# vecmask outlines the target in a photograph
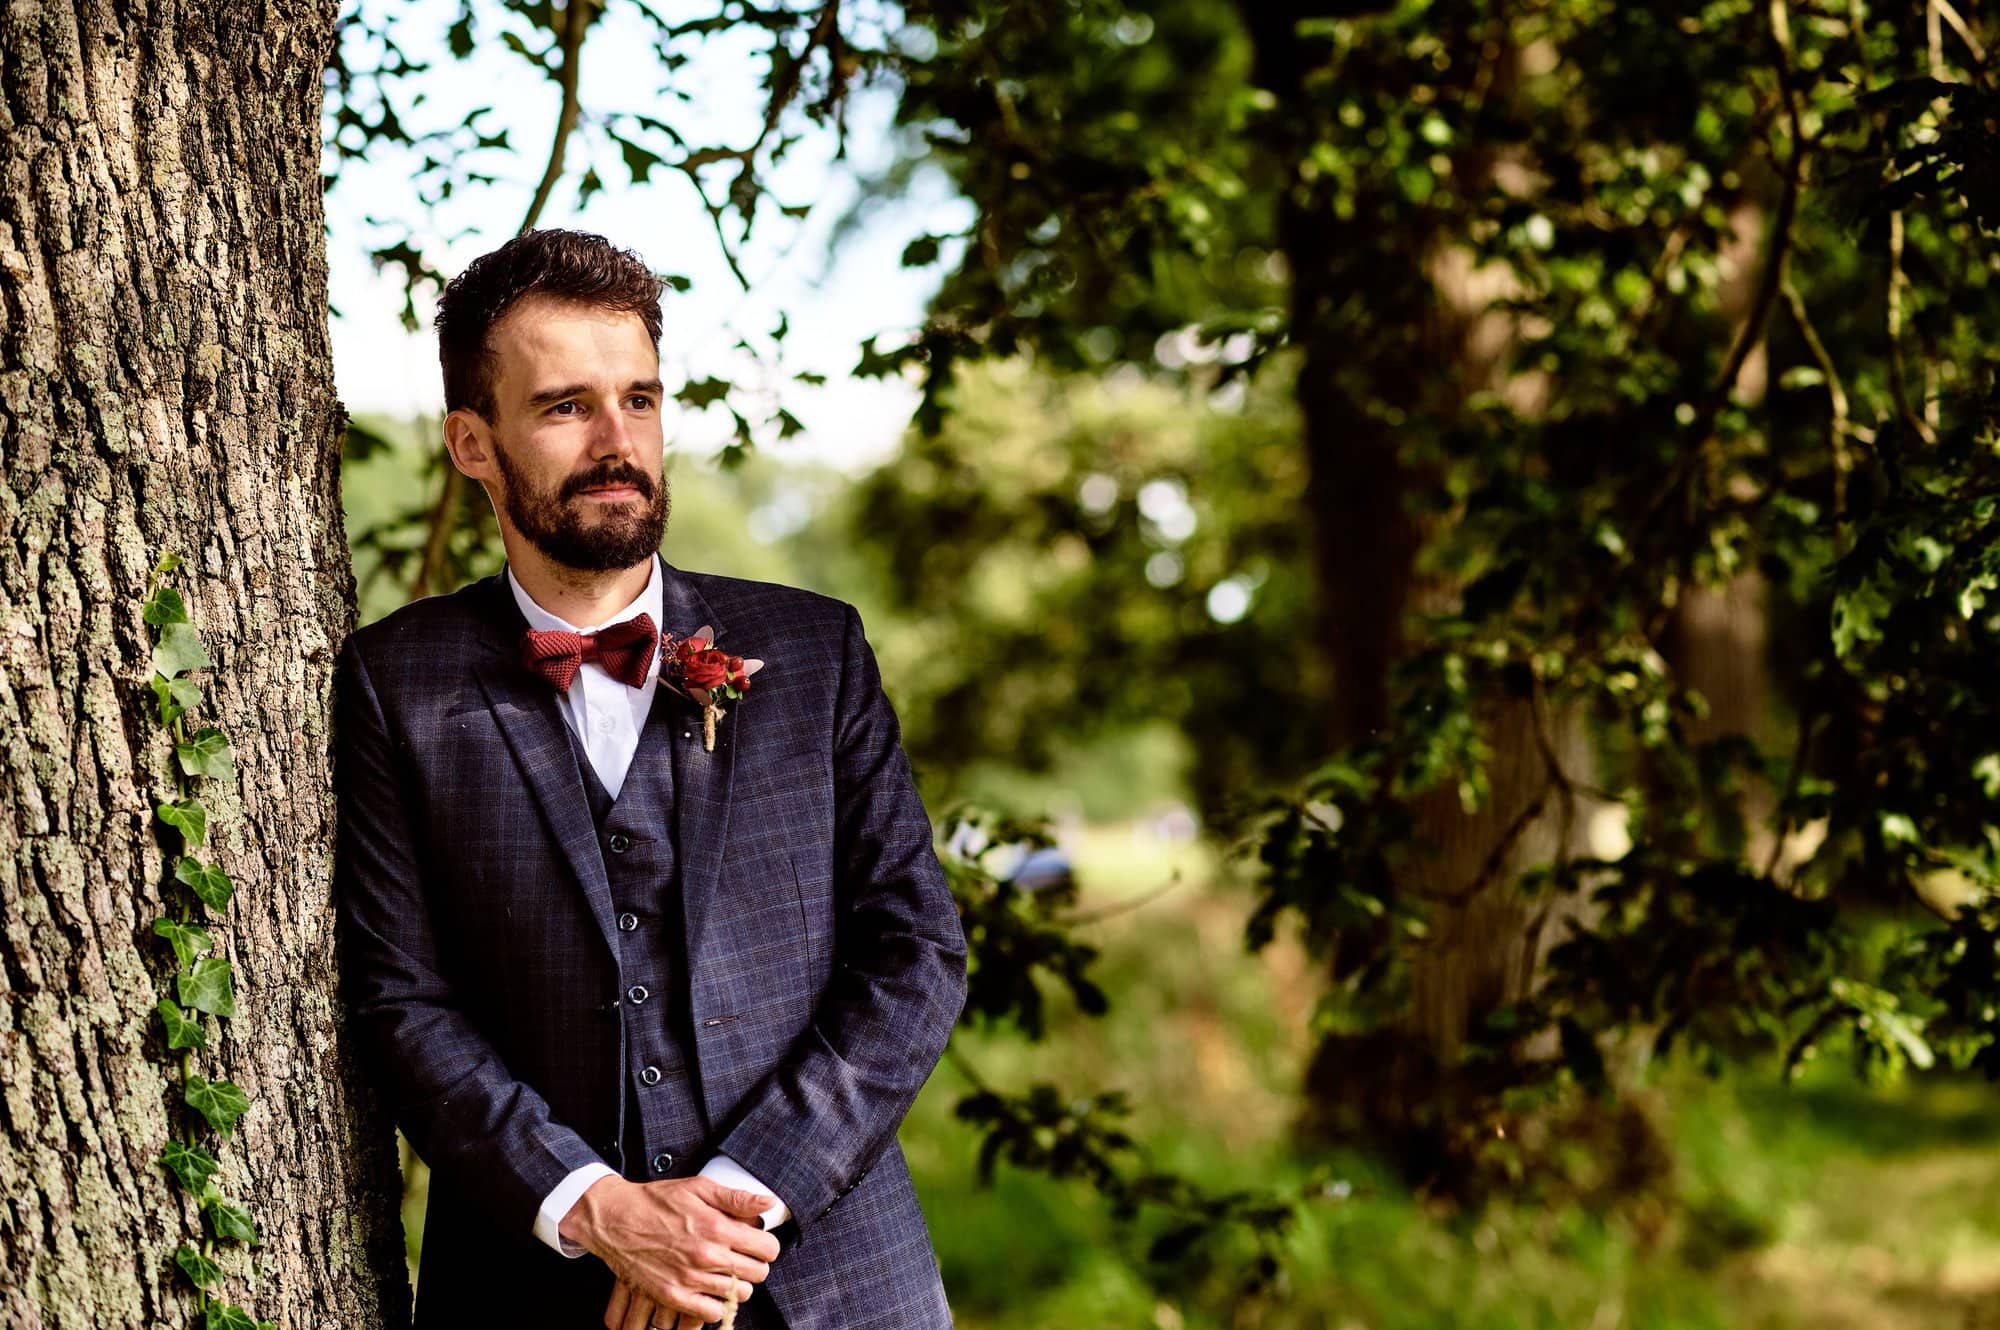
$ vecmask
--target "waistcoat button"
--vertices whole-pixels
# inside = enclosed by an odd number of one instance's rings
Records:
[[[639,1075],[639,1079],[645,1084],[649,1086],[656,1084],[660,1081],[662,1074],[657,1066],[649,1065],[643,1069]]]
[[[671,1170],[674,1164],[674,1156],[670,1152],[662,1151],[653,1156],[651,1163],[654,1172],[663,1174]]]
[[[608,839],[608,847],[614,854],[623,854],[629,849],[631,842],[628,836],[622,833],[613,832]]]
[[[633,985],[627,991],[626,995],[634,1005],[644,1003],[649,995],[647,988],[642,985]]]
[[[638,926],[638,920],[636,915],[630,912],[623,912],[618,917],[617,923],[620,931],[634,931]]]

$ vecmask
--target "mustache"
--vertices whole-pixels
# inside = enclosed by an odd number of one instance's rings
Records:
[[[560,497],[565,500],[579,495],[586,490],[609,486],[622,485],[633,487],[644,498],[649,500],[653,497],[655,485],[651,478],[641,471],[628,465],[605,465],[571,478],[563,487]]]

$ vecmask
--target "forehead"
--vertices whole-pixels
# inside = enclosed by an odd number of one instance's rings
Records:
[[[496,392],[504,400],[516,400],[556,385],[555,381],[620,389],[636,379],[657,377],[658,355],[639,315],[532,295],[512,308],[488,330],[488,346],[494,358]]]

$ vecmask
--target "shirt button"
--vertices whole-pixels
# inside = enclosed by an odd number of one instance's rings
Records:
[[[657,1084],[660,1080],[662,1075],[657,1066],[649,1065],[640,1072],[639,1077],[642,1083],[649,1086]]]
[[[629,837],[622,833],[612,833],[608,839],[608,847],[614,854],[623,854],[629,849],[631,842]]]
[[[651,1165],[654,1172],[664,1174],[671,1170],[674,1164],[674,1157],[672,1153],[666,1151],[662,1151],[652,1156]]]
[[[600,718],[596,723],[596,727],[600,732],[608,734],[612,731],[614,724],[613,719],[608,715]]]
[[[634,931],[638,926],[638,920],[636,915],[630,912],[625,912],[618,916],[617,925],[621,931]]]
[[[626,995],[634,1005],[642,1004],[649,996],[647,988],[642,985],[633,985],[627,991]]]

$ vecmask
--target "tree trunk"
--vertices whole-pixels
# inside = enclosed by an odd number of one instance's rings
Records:
[[[201,1233],[194,1207],[156,1161],[183,1116],[178,1075],[153,1010],[174,962],[153,931],[172,864],[152,805],[174,795],[171,744],[147,717],[150,637],[139,611],[152,564],[165,551],[186,560],[172,578],[215,662],[189,722],[222,726],[234,745],[239,781],[204,784],[213,823],[208,854],[236,879],[237,897],[213,922],[218,952],[234,965],[239,1012],[193,1061],[198,1074],[238,1082],[252,1106],[227,1143],[200,1133],[222,1161],[224,1190],[251,1209],[263,1238],[245,1260],[224,1244],[225,1298],[287,1326],[375,1327],[409,1320],[393,1138],[357,1079],[334,980],[329,682],[336,648],[353,623],[353,588],[338,502],[341,412],[332,391],[320,183],[321,82],[336,0],[220,6],[172,0],[0,1],[0,503],[10,539],[0,543],[0,798],[0,1196],[0,1320],[9,1326],[188,1325],[195,1299],[171,1264],[176,1245]]]

